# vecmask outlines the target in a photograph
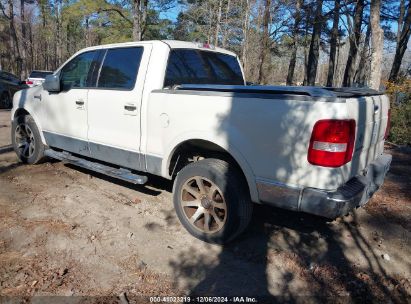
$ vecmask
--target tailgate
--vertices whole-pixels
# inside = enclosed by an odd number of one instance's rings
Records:
[[[383,153],[384,147],[384,138],[388,120],[389,100],[387,96],[383,95],[376,95],[372,96],[358,96],[346,99],[349,118],[355,119],[356,123],[356,136],[353,157],[350,167],[349,178],[361,173],[366,167]]]

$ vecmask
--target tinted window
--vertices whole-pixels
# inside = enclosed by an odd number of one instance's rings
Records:
[[[21,81],[17,78],[18,77],[10,73],[6,72],[0,72],[0,78],[7,81],[13,82],[17,82]]]
[[[44,78],[48,75],[50,75],[54,72],[48,71],[32,71],[30,74],[29,78]]]
[[[243,85],[244,82],[240,66],[237,60],[234,56],[218,53],[206,51],[179,49],[175,49],[170,52],[164,86],[169,87],[182,84],[214,84],[237,85]]]
[[[63,67],[61,71],[61,82],[64,91],[71,88],[80,88],[87,87],[91,86],[89,79],[90,79],[90,68],[93,63],[95,59],[97,53],[95,50],[90,52],[86,52],[79,55],[74,58]]]
[[[132,89],[135,83],[141,59],[143,51],[142,47],[122,48],[108,49],[102,66],[98,83],[98,88],[127,89]]]

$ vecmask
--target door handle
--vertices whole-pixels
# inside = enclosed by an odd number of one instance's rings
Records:
[[[75,103],[80,106],[84,105],[84,101],[82,100],[77,100]]]
[[[134,111],[138,108],[136,106],[130,105],[125,105],[124,108],[125,110],[130,111]]]

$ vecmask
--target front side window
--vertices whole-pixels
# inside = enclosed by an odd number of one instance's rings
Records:
[[[121,89],[125,89],[130,90],[134,88],[143,52],[143,47],[129,47],[127,48],[120,48],[108,49],[102,66],[97,86],[98,88]]]
[[[243,77],[240,66],[236,57],[230,55],[214,52],[189,49],[175,49],[170,52],[164,85],[166,87],[171,87],[175,85],[188,84],[211,84],[234,85],[243,85],[244,83]]]
[[[97,51],[91,51],[80,54],[74,58],[63,67],[61,71],[61,82],[63,90],[67,90],[71,88],[83,88],[91,86],[90,79],[90,69],[96,57]]]

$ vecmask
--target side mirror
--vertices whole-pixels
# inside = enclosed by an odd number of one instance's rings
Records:
[[[50,75],[47,75],[42,85],[43,85],[43,89],[48,91],[51,92],[60,92],[60,75],[58,74],[54,74]]]

